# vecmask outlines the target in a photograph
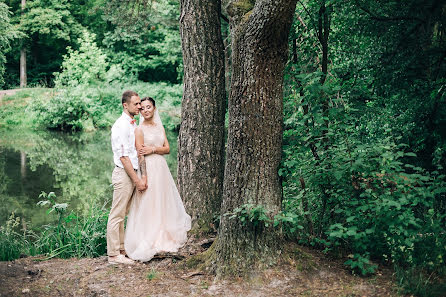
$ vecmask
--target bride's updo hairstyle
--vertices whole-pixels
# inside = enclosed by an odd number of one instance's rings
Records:
[[[154,107],[156,107],[155,100],[151,97],[145,97],[141,99],[141,104],[142,102],[147,100],[151,102]]]

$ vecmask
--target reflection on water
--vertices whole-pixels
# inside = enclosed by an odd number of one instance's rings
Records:
[[[103,203],[109,201],[112,195],[111,180],[111,173],[114,167],[110,145],[110,131],[99,131],[92,133],[82,133],[71,135],[62,133],[42,131],[9,131],[0,130],[0,224],[1,226],[12,212],[23,218],[34,227],[39,226],[55,219],[52,215],[48,216],[44,210],[36,206],[39,194],[43,191],[47,192],[54,191],[58,198],[58,202],[67,202],[73,210],[83,213],[87,212],[92,203]],[[172,173],[176,178],[176,155],[177,151],[176,134],[166,130],[172,152],[166,158]]]

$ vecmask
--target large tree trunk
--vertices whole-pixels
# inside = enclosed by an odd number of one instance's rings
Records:
[[[26,88],[27,84],[26,61],[26,51],[25,46],[24,44],[20,52],[20,88]],[[25,8],[26,4],[26,0],[21,0],[21,7],[22,13]]]
[[[261,205],[271,217],[281,210],[281,186],[279,182],[278,169],[281,157],[283,90],[283,71],[287,58],[288,36],[296,3],[296,0],[258,0],[253,4],[249,1],[231,1],[227,8],[230,19],[232,38],[232,70],[231,92],[229,98],[229,123],[221,222],[216,247],[217,274],[221,275],[247,272],[258,264],[272,264],[279,253],[280,233],[271,226],[249,224],[242,224],[239,219],[223,215],[245,204]]]
[[[184,69],[184,92],[182,100],[182,118],[178,144],[178,182],[180,193],[185,203],[188,212],[192,217],[194,224],[194,228],[201,227],[206,228],[212,222],[213,216],[219,212],[222,196],[224,165],[224,120],[226,107],[225,100],[225,72],[224,50],[220,26],[220,19],[221,5],[220,1],[188,0],[181,0],[180,33],[181,33]]]

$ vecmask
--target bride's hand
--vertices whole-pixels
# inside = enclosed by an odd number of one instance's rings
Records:
[[[154,148],[153,146],[149,146],[143,145],[142,148],[139,149],[138,152],[139,155],[149,155],[153,153],[154,152]]]

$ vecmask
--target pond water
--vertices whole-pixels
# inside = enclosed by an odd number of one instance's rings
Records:
[[[55,220],[55,215],[46,213],[47,210],[36,205],[41,199],[39,195],[43,190],[47,193],[52,191],[56,193],[58,203],[69,203],[69,209],[81,214],[86,214],[94,203],[110,203],[112,195],[111,174],[114,167],[110,143],[110,130],[87,133],[68,134],[59,132],[20,130],[0,130],[0,227],[12,213],[24,219],[22,221],[27,228],[34,228]],[[176,180],[177,154],[177,134],[166,130],[171,150],[170,154],[165,156],[172,174]]]

